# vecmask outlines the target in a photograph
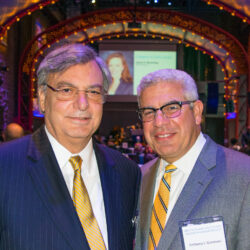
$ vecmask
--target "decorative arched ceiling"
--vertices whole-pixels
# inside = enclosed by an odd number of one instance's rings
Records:
[[[221,10],[225,10],[229,12],[234,16],[235,15],[243,19],[244,22],[248,22],[249,24],[250,18],[250,5],[249,0],[203,0],[205,1],[209,4],[212,4],[218,6]]]
[[[248,73],[249,68],[247,57],[247,53],[244,48],[238,40],[230,34],[223,30],[209,23],[194,17],[178,12],[173,11],[148,8],[137,8],[135,13],[129,8],[114,8],[94,12],[90,12],[85,14],[68,20],[50,28],[36,37],[28,46],[24,60],[23,71],[30,75],[31,67],[34,61],[44,49],[61,39],[67,38],[73,40],[79,40],[85,43],[92,42],[102,39],[109,39],[113,37],[126,37],[130,36],[158,38],[163,39],[174,40],[179,43],[183,43],[187,46],[193,46],[196,50],[201,50],[217,60],[225,74],[225,80],[236,75]],[[129,28],[128,23],[134,21],[134,13],[137,22],[141,23],[141,28]]]
[[[4,1],[0,1],[0,17],[1,15],[0,24],[0,38],[3,39],[10,27],[13,23],[20,20],[23,16],[28,15],[35,11],[39,9],[42,10],[46,6],[51,4],[55,4],[57,2],[63,0],[8,0]],[[250,9],[249,0],[201,0],[206,2],[210,5],[218,6],[221,10],[229,11],[233,16],[235,15],[241,18],[245,22],[250,23]],[[120,1],[121,3],[127,1]],[[119,1],[116,1],[117,4]],[[86,1],[88,0],[83,0]]]
[[[22,17],[30,12],[32,12],[38,9],[42,8],[48,4],[54,3],[57,1],[51,1],[45,0],[47,1],[41,0],[7,0],[5,1],[0,1],[0,15],[1,17],[0,24],[2,27],[6,25],[11,25],[15,19],[17,17],[21,18]]]
[[[44,50],[62,39],[66,39],[88,43],[92,43],[104,39],[132,37],[158,39],[164,39],[194,47],[196,50],[200,50],[214,58],[220,65],[225,74],[226,94],[230,89],[236,93],[237,89],[236,83],[229,86],[234,81],[231,81],[240,75],[249,73],[249,61],[247,53],[242,44],[232,35],[219,27],[190,15],[175,11],[159,8],[150,8],[140,7],[134,8],[127,7],[111,9],[103,8],[101,10],[87,13],[59,23],[40,34],[32,40],[26,48],[19,71],[19,79],[23,82],[19,82],[19,91],[30,91],[30,96],[32,96],[35,69],[35,65]],[[45,6],[57,3],[62,3],[70,0],[49,0],[45,1],[33,0],[15,0],[17,1],[9,0],[10,1],[0,2],[0,14],[2,14],[2,18],[0,22],[0,40],[6,40],[6,36],[13,23],[20,21],[23,16],[30,15],[37,10],[42,12]],[[205,2],[209,5],[213,5],[218,6],[220,10],[230,12],[232,16],[236,16],[241,18],[243,22],[250,24],[248,0],[199,0]],[[136,21],[141,23],[141,28],[129,28],[128,23]],[[131,6],[132,1],[120,1],[122,3],[127,3]],[[32,107],[28,107],[30,113]],[[90,4],[92,1],[85,1]],[[107,2],[112,2],[112,0],[107,0]]]

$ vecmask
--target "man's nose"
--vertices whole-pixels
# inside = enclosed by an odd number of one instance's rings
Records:
[[[165,123],[170,121],[170,118],[166,117],[162,111],[161,110],[157,110],[155,114],[155,116],[154,123],[156,127],[160,127],[164,122],[165,125]]]
[[[77,105],[80,110],[85,110],[88,106],[89,105],[88,100],[87,93],[86,95],[85,91],[78,91],[78,93],[76,95],[76,101]]]

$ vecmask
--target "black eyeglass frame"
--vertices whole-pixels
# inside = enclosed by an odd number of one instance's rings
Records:
[[[139,119],[143,122],[150,122],[151,121],[155,120],[156,115],[158,110],[160,110],[162,113],[164,117],[172,118],[176,118],[176,117],[180,116],[181,112],[181,110],[182,106],[187,104],[191,104],[197,101],[198,100],[195,100],[191,101],[173,101],[166,104],[165,104],[159,108],[147,107],[137,109],[136,111],[138,114]],[[174,105],[172,104],[178,104],[180,107],[180,111],[177,115],[171,116],[166,116],[162,111],[164,108],[170,105]],[[154,113],[154,118],[152,120],[144,121],[143,121],[142,114],[142,112],[145,110],[152,110]]]
[[[57,93],[61,91],[63,89],[58,89],[53,87],[50,85],[46,83],[45,86],[46,86],[54,92],[58,92]],[[105,103],[106,99],[106,96],[107,94],[103,89],[101,95],[103,100],[102,103]],[[80,90],[74,87],[69,87],[72,88],[73,88],[77,90],[77,92],[82,91],[84,91],[88,97],[88,92],[91,90]],[[67,88],[66,86],[65,89]]]

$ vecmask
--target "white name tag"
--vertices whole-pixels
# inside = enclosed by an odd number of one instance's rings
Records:
[[[227,250],[225,234],[224,227],[223,218],[220,216],[216,216],[212,217],[198,219],[190,220],[179,223],[181,236],[182,240],[183,249],[186,250]]]

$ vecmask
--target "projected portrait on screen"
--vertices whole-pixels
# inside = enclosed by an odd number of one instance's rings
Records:
[[[123,53],[119,52],[115,52],[108,55],[106,61],[107,64],[111,73],[112,78],[112,82],[109,89],[108,94],[111,95],[115,95],[113,94],[120,95],[133,95],[133,78],[131,75],[128,64]]]

